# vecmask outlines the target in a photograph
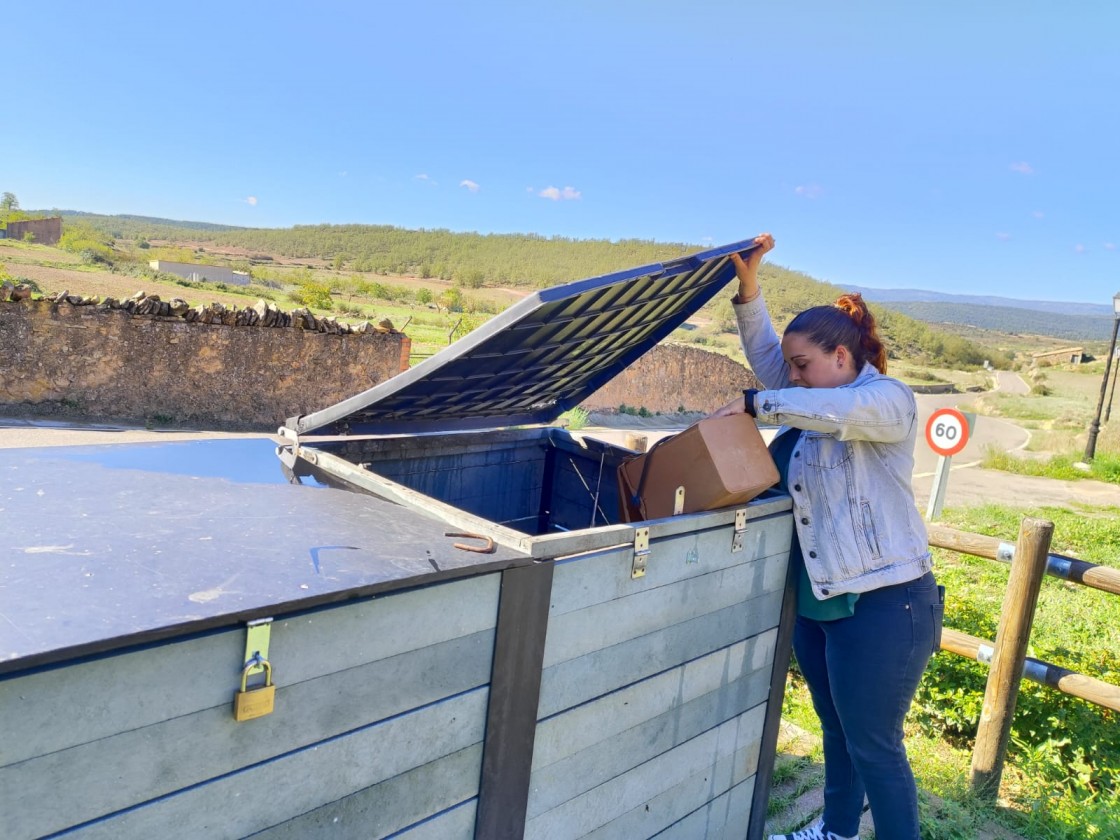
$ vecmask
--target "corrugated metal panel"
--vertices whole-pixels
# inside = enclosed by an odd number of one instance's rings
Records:
[[[735,274],[728,255],[755,248],[752,239],[707,250],[669,263],[645,266],[547,289],[527,297],[454,344],[409,371],[322,411],[289,419],[287,427],[301,434],[409,434],[549,423],[593,393],[664,338],[713,297]]]

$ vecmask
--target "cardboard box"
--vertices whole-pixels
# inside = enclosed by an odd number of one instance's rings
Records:
[[[622,464],[618,470],[621,515],[624,521],[630,522],[667,517],[674,514],[678,487],[684,487],[683,514],[709,510],[745,503],[778,482],[778,472],[753,418],[745,413],[717,418],[707,418],[670,438],[663,439],[649,451]]]

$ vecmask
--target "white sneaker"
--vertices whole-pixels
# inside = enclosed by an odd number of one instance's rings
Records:
[[[789,834],[770,835],[768,840],[858,840],[858,836],[848,837],[842,837],[830,831],[825,831],[823,818],[819,818],[814,824]]]

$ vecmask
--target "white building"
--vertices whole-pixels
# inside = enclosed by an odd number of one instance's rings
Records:
[[[151,260],[148,265],[154,270],[174,274],[194,282],[209,281],[244,286],[250,284],[251,278],[248,272],[236,271],[227,267],[202,264],[172,262],[159,260]]]

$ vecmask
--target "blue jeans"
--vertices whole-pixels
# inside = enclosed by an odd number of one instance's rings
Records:
[[[816,621],[798,616],[794,634],[794,650],[822,725],[825,764],[824,817],[827,829],[843,837],[856,837],[865,794],[870,805],[877,840],[920,840],[916,787],[903,743],[903,722],[929,658],[940,644],[943,595],[931,572],[919,579],[860,594],[853,616],[832,621]]]

